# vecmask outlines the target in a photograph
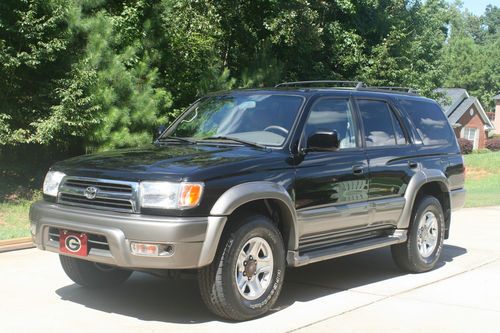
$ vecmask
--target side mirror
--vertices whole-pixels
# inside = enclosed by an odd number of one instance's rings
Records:
[[[307,141],[307,151],[335,151],[339,149],[339,144],[338,135],[337,131],[333,131],[329,132],[325,131],[318,131],[309,137]]]

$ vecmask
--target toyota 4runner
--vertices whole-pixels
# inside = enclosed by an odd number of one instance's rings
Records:
[[[125,281],[134,270],[156,273],[196,271],[202,299],[214,314],[233,320],[246,320],[266,313],[278,299],[285,276],[285,269],[390,245],[395,263],[405,271],[417,273],[430,270],[436,265],[450,231],[451,212],[463,206],[465,200],[463,159],[453,131],[439,105],[434,101],[407,91],[366,87],[361,83],[329,81],[283,83],[272,89],[240,90],[213,94],[198,100],[160,135],[151,146],[137,149],[125,149],[73,158],[53,165],[46,176],[43,187],[44,199],[32,205],[30,215],[32,236],[39,249],[59,253],[62,268],[75,283],[88,288],[111,287]]]

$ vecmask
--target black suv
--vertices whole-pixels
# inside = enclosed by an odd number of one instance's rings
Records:
[[[218,93],[199,99],[148,147],[115,151],[73,158],[56,164],[49,170],[44,183],[44,199],[32,205],[30,215],[32,233],[38,248],[59,253],[63,270],[76,284],[92,288],[114,286],[126,280],[134,270],[160,274],[196,269],[202,298],[211,311],[225,318],[243,320],[262,315],[271,308],[279,296],[287,266],[299,266],[390,245],[395,263],[407,272],[423,272],[432,269],[438,260],[450,229],[451,212],[463,206],[465,198],[463,161],[457,141],[444,113],[436,102],[409,92],[368,87],[356,82],[348,89],[345,82],[318,81],[283,83],[272,89],[241,90]]]

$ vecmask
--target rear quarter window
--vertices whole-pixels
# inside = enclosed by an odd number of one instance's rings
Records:
[[[455,142],[455,136],[449,124],[446,116],[440,107],[436,103],[428,101],[408,100],[400,101],[401,105],[412,121],[424,145],[446,145]]]

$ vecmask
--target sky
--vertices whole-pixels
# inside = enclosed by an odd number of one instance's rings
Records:
[[[500,7],[500,0],[461,0],[464,4],[463,8],[467,8],[470,11],[476,15],[480,15],[484,13],[485,9],[488,4],[491,4],[495,6]],[[450,3],[455,1],[449,0]]]

